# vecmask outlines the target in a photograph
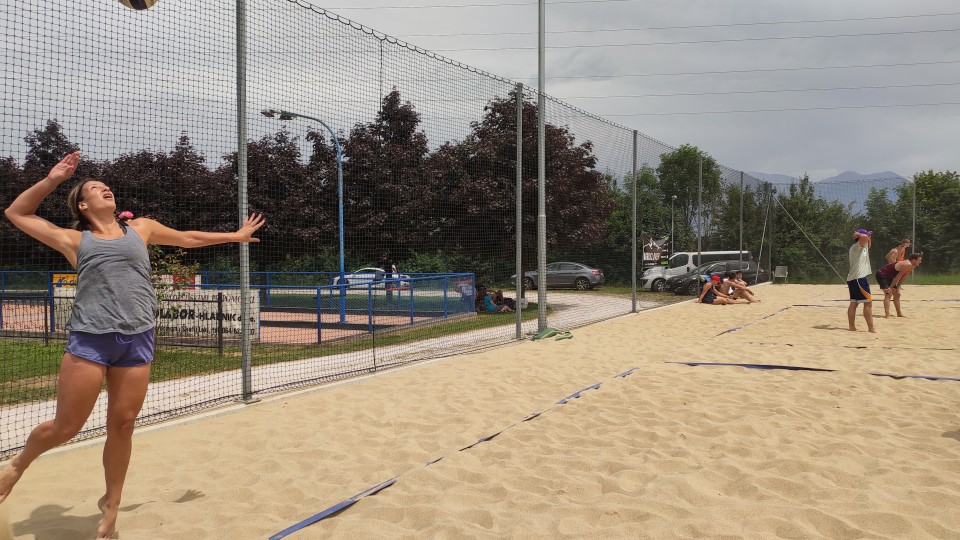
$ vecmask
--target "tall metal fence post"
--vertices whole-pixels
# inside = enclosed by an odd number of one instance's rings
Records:
[[[546,310],[547,306],[546,281],[546,248],[545,171],[545,118],[546,114],[545,105],[545,0],[539,0],[538,58],[538,211],[537,222],[538,226],[537,237],[538,263],[538,332],[542,332],[547,326]]]
[[[775,215],[776,207],[773,203],[773,199],[775,196],[775,191],[772,183],[768,183],[768,212],[770,221],[769,226],[770,235],[769,238],[768,261],[768,271],[771,271],[771,277],[774,270],[772,259],[775,247],[775,238],[774,234],[775,222]]]
[[[322,293],[319,287],[317,290],[316,314],[317,320],[317,344],[321,344],[322,342]]]
[[[638,220],[637,207],[638,185],[637,168],[637,153],[638,131],[634,129],[632,141],[632,213],[631,236],[632,244],[631,251],[632,255],[631,260],[631,284],[632,306],[631,312],[637,312],[637,259],[638,255],[637,250],[637,224]]]
[[[223,306],[223,295],[222,291],[217,291],[217,347],[219,356],[223,357],[224,347],[224,327],[223,323],[224,319]]]
[[[740,192],[739,234],[739,250],[738,259],[742,263],[743,244],[744,224],[743,218],[744,208],[744,175],[743,171],[740,171]]]
[[[48,296],[45,303],[49,305],[49,313],[45,307],[45,318],[46,320],[45,325],[51,331],[56,331],[57,327],[56,325],[55,300],[55,289],[53,281],[53,272],[48,272],[47,286],[48,288]]]
[[[917,175],[914,174],[913,183],[912,219],[912,225],[911,248],[911,252],[919,252],[917,248],[916,233],[916,216],[917,194]],[[911,284],[915,283],[914,272],[910,273]]]
[[[523,222],[522,202],[523,156],[523,83],[518,83],[515,88],[516,98],[516,192],[515,201],[516,207],[515,230],[515,273],[516,277],[515,290],[516,305],[515,314],[515,339],[522,339],[522,311],[521,307],[523,284],[522,244]]]
[[[50,309],[50,302],[45,300],[44,305],[44,345],[49,347],[50,333],[51,329],[53,325],[52,325],[50,321],[53,316],[53,310]],[[48,310],[50,316],[48,318]],[[52,299],[52,295],[50,298]]]
[[[236,24],[237,84],[237,143],[239,222],[241,226],[248,212],[247,188],[247,135],[246,112],[246,11],[245,0],[236,0],[237,20]],[[242,389],[241,399],[246,403],[252,403],[260,400],[253,397],[252,384],[250,321],[251,317],[250,292],[250,274],[249,243],[239,243],[240,271],[240,306]]]
[[[697,260],[696,265],[699,266],[702,262],[702,257],[701,253],[702,249],[703,221],[702,196],[703,182],[703,162],[702,151],[698,151],[698,184],[697,225]]]

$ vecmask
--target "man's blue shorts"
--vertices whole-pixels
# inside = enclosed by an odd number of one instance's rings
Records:
[[[147,364],[153,361],[154,355],[155,328],[136,334],[128,335],[115,332],[100,334],[73,331],[69,332],[66,352],[86,360],[109,367],[132,367]]]
[[[872,302],[872,297],[867,277],[857,279],[848,281],[847,282],[851,301],[862,303]]]

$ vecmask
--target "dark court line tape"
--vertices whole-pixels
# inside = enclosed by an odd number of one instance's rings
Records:
[[[732,328],[725,330],[719,334],[713,337],[718,337],[728,333],[734,332],[746,327],[760,322],[766,319],[774,316],[786,310],[790,309],[791,305],[778,310],[775,312],[756,320],[737,327]]]
[[[485,437],[481,438],[476,442],[472,444],[460,449],[459,451],[464,451],[485,442],[491,440],[514,426],[516,424],[513,424],[495,433]]]
[[[387,481],[372,487],[350,498],[340,502],[269,537],[269,540],[278,540],[315,523],[333,516],[346,509],[365,497],[373,495],[393,485],[402,474]],[[491,440],[518,424],[511,425],[491,435],[482,438],[470,445],[459,450],[464,451],[477,445]],[[579,398],[582,393],[589,390],[599,389],[602,383],[597,383],[581,390],[557,402],[557,404],[566,404],[569,400]],[[541,416],[550,408],[529,414],[520,421],[525,422]],[[640,368],[636,367],[613,377],[625,377]],[[441,456],[426,463],[424,467],[432,465],[442,460],[445,456]]]
[[[797,366],[758,364],[728,363],[697,362],[667,362],[665,363],[681,364],[691,366],[712,366],[735,367],[741,367],[750,369],[771,370],[811,371],[822,372],[832,372],[837,371],[832,369],[803,367]]]
[[[806,343],[790,343],[772,342],[750,341],[744,341],[741,343],[745,344],[771,346],[784,346],[793,347],[800,346],[822,348],[826,347],[837,348],[858,349],[862,350],[866,349],[885,350],[922,350],[945,351],[954,351],[958,350],[957,348],[943,347],[913,347],[891,346],[878,346],[854,345],[829,345]]]
[[[843,309],[847,309],[843,306],[830,306],[811,304],[794,304],[790,307],[811,307],[828,308]]]
[[[960,302],[960,299],[902,299],[901,302]],[[836,299],[828,301],[837,302],[848,302],[851,300]]]
[[[351,506],[363,498],[369,496],[373,495],[391,486],[397,481],[396,477],[374,486],[362,492],[331,507],[269,537],[269,540],[278,540],[306,527],[331,516]]]
[[[582,393],[589,390],[598,389],[602,383],[597,383],[593,385],[585,388],[557,402],[557,404],[565,404],[570,400],[579,398]]]
[[[898,380],[909,378],[932,380],[957,381],[960,381],[960,378],[937,376],[911,375],[899,375],[883,373],[870,372],[869,374],[875,376],[880,376],[889,377]]]
[[[631,374],[635,371],[641,368],[637,367],[634,367],[629,370],[626,371],[616,375],[612,378],[624,378]]]

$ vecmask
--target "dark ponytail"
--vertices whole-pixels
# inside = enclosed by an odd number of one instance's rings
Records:
[[[79,231],[90,230],[90,223],[82,214],[78,208],[78,204],[83,201],[84,195],[82,190],[85,184],[95,179],[89,178],[81,181],[73,186],[67,196],[67,205],[74,220],[71,225],[71,228]]]

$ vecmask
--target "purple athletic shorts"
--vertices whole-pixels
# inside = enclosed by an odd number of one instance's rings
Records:
[[[129,335],[114,332],[110,333],[100,334],[73,331],[69,332],[66,352],[86,360],[109,367],[131,367],[151,363],[154,357],[154,344],[155,328],[137,334]]]

